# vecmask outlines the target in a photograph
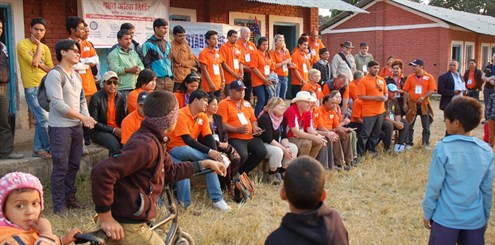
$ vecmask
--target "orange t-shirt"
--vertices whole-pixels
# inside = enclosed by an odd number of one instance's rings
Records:
[[[390,77],[392,76],[392,70],[390,69],[386,66],[382,68],[380,72],[379,76],[384,78],[385,77],[387,76]]]
[[[144,120],[144,117],[138,113],[138,110],[135,110],[124,118],[121,124],[121,143],[124,144],[127,142],[134,132],[138,130],[142,121]]]
[[[313,91],[316,95],[319,102],[321,103],[321,101],[324,96],[322,89],[320,85],[316,83],[315,85],[312,85],[311,82],[307,82],[306,84],[302,86],[301,91]],[[326,87],[328,87],[327,85]]]
[[[209,122],[208,116],[203,112],[198,113],[195,118],[193,115],[192,116],[189,106],[187,106],[179,110],[178,120],[175,128],[169,136],[170,140],[167,146],[167,151],[170,151],[172,148],[186,145],[183,140],[181,136],[186,135],[190,135],[193,139],[197,140],[200,134],[203,136],[211,135],[212,133]]]
[[[323,104],[322,106],[318,107],[320,116],[320,121],[322,126],[326,128],[327,130],[331,130],[334,128],[338,127],[340,123],[339,122],[339,115],[333,110],[326,111]]]
[[[349,96],[354,102],[357,98],[357,92],[358,82],[355,80],[354,80],[350,82],[348,86],[349,94]]]
[[[174,94],[177,100],[179,106],[179,110],[180,109],[188,105],[189,97],[189,95],[186,96],[186,95],[180,92],[174,92]],[[187,100],[187,105],[186,102],[186,98]]]
[[[350,95],[350,91],[349,84],[344,91],[343,96],[342,94],[342,98],[346,98],[349,99]],[[330,89],[328,85],[325,85],[323,88],[323,97],[331,93]]]
[[[312,112],[311,110],[311,115],[312,127],[315,129],[317,129],[323,126],[321,119],[321,115],[319,111],[319,107],[313,107]]]
[[[468,81],[465,81],[466,85],[466,88],[469,89],[474,89],[476,87],[476,83],[474,75],[474,70],[469,70],[468,77]],[[468,82],[471,81],[470,83]]]
[[[359,82],[357,92],[358,97],[361,96],[384,96],[388,94],[387,90],[386,83],[383,78],[378,76],[374,77],[368,74]],[[375,116],[385,112],[384,101],[367,101],[362,101],[362,116],[365,117]],[[377,88],[380,87],[380,89]]]
[[[211,50],[207,47],[202,50],[199,55],[199,63],[206,65],[209,76],[214,85],[215,89],[214,91],[210,91],[210,87],[205,75],[202,72],[201,89],[207,92],[214,92],[220,90],[221,83],[222,81],[220,69],[222,69],[221,67],[222,59],[219,53],[216,49]]]
[[[115,117],[116,115],[115,100],[116,96],[112,96],[114,97],[108,97],[107,114],[107,125],[115,128],[118,127],[116,123]]]
[[[137,99],[140,93],[144,91],[145,90],[141,88],[137,88],[128,93],[127,102],[128,113],[130,113],[137,109]]]
[[[311,48],[311,55],[312,59],[311,64],[313,64],[317,62],[320,59],[319,54],[319,50],[323,48],[325,48],[325,46],[321,41],[320,39],[315,39],[317,40],[313,41],[310,39],[309,41],[309,45]]]
[[[241,122],[241,118],[246,120],[247,124],[246,125],[248,129],[247,134],[243,134],[229,133],[229,138],[235,138],[239,139],[248,140],[253,138],[252,133],[252,122],[256,121],[256,118],[254,114],[254,111],[251,105],[248,101],[243,100],[241,104],[240,109],[237,105],[229,96],[221,101],[218,106],[218,114],[222,116],[223,120],[223,123],[226,123],[234,127],[240,127],[242,126]]]
[[[290,50],[284,49],[279,51],[271,50],[270,51],[270,55],[274,61],[275,64],[280,63],[291,58],[289,51]],[[276,72],[278,76],[282,76],[287,77],[289,73],[288,70],[288,66],[286,65],[280,67],[275,69],[275,73]]]
[[[430,74],[424,71],[423,75],[418,78],[415,73],[409,75],[404,84],[403,90],[409,93],[409,97],[412,101],[416,101],[422,96],[426,94],[429,90],[433,90],[435,91],[437,90],[437,86],[434,77]],[[427,104],[429,103],[429,98],[423,101]]]
[[[356,118],[362,120],[363,116],[362,115],[362,100],[357,99],[357,100],[354,101],[352,109],[351,118],[350,122],[357,122]]]
[[[242,64],[245,66],[249,67],[251,66],[252,54],[253,53],[257,50],[256,45],[250,41],[247,42],[245,46],[241,39],[239,38],[237,42],[236,43],[238,47],[241,51],[244,63]]]
[[[97,92],[97,89],[92,71],[90,67],[89,67],[85,70],[75,70],[78,72],[81,77],[82,81],[82,85],[84,92],[85,96],[90,96]],[[88,41],[80,40],[80,45],[81,51],[80,49],[81,54],[80,58],[87,58],[92,57],[97,55],[96,51],[93,47]]]
[[[310,68],[310,62],[307,58],[305,53],[298,50],[296,50],[292,55],[292,61],[295,65],[296,67],[292,69],[296,69],[304,80],[304,82],[308,82],[308,72]],[[302,85],[302,83],[297,77],[294,73],[292,79],[292,85]]]
[[[219,52],[223,62],[225,62],[228,67],[235,73],[239,75],[240,75],[240,64],[244,62],[242,55],[242,53],[237,44],[232,44],[229,42],[227,42],[221,46],[219,50]],[[229,84],[236,79],[232,74],[225,70],[224,71],[224,75],[226,83],[227,84]]]
[[[258,50],[257,51],[253,53],[250,68],[253,70],[255,69],[253,68],[257,68],[260,73],[265,77],[263,78],[267,78],[274,69],[274,65],[268,54],[269,53],[263,53],[262,51]],[[255,87],[260,86],[265,84],[263,80],[253,71],[251,73],[252,88],[253,87]]]

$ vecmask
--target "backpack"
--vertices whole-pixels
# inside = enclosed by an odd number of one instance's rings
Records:
[[[238,203],[244,203],[254,198],[255,191],[254,186],[249,178],[245,172],[238,177],[233,180],[234,188],[234,200]]]
[[[46,87],[45,85],[45,81],[48,75],[48,72],[42,79],[38,87],[37,96],[38,102],[41,108],[48,112],[50,111],[50,101],[47,95]],[[51,70],[57,70],[61,75],[61,84],[62,88],[63,88],[66,82],[66,77],[64,72],[60,66],[56,66]]]

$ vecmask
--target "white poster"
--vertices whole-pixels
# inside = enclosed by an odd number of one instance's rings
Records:
[[[157,18],[163,18],[168,21],[168,10],[169,0],[82,0],[82,9],[83,17],[90,28],[89,40],[97,47],[101,48],[110,47],[117,43],[117,33],[120,29],[121,23],[129,22],[135,26],[134,40],[142,44],[153,34],[153,21]]]

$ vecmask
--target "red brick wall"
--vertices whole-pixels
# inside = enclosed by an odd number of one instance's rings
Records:
[[[25,36],[30,37],[30,23],[32,18],[41,17],[45,19],[47,23],[47,30],[43,42],[50,47],[52,53],[52,57],[55,63],[56,61],[55,53],[54,51],[55,43],[59,40],[68,37],[65,26],[65,23],[68,16],[77,16],[77,0],[23,0],[24,18]]]
[[[229,23],[229,11],[248,13],[259,14],[265,15],[267,23],[263,23],[265,30],[265,34],[268,36],[273,36],[268,31],[268,19],[270,14],[274,15],[296,17],[300,17],[304,19],[304,32],[308,32],[311,30],[318,28],[318,9],[314,8],[307,8],[273,4],[267,4],[253,1],[239,0],[229,0],[220,2],[215,0],[191,0],[187,1],[181,0],[170,0],[170,6],[173,7],[195,9],[198,22]]]

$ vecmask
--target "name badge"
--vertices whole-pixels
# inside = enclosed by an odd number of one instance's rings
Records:
[[[264,73],[266,76],[270,75],[270,66],[266,65],[264,67]]]
[[[242,126],[243,124],[243,126],[248,124],[248,121],[245,116],[243,112],[241,112],[237,114],[239,120],[241,124]]]
[[[321,87],[318,87],[317,91],[320,92],[322,92]]]
[[[198,119],[198,125],[203,125],[203,119],[199,118],[201,119]]]
[[[429,80],[429,76],[423,76],[423,80]]]
[[[472,80],[470,79],[469,79],[467,84],[470,85],[472,84]]]
[[[250,54],[248,53],[249,54],[245,54],[245,60],[246,62],[250,62]]]
[[[316,50],[312,49],[314,50],[311,50],[312,55],[315,56],[316,56]]]
[[[397,98],[401,98],[401,94],[397,92],[395,97]]]
[[[422,94],[422,85],[416,85],[415,88],[415,94]]]
[[[219,139],[219,135],[217,134],[213,134],[213,139],[214,137],[215,141],[221,141]]]
[[[394,113],[390,112],[389,117],[391,120],[395,120],[395,116]]]
[[[330,117],[328,118],[333,119],[334,117],[334,115],[332,114],[328,116]]]
[[[308,73],[308,69],[306,63],[304,63],[303,66],[303,71],[304,73]]]
[[[288,68],[286,64],[285,64],[281,67],[283,68],[283,72],[288,72]]]
[[[368,66],[364,65],[362,67],[363,72],[367,72],[368,70],[367,71],[367,67]]]
[[[238,59],[234,59],[233,62],[234,69],[238,70],[239,68],[239,60]]]
[[[218,64],[213,64],[213,71],[214,75],[220,75],[220,69]]]

